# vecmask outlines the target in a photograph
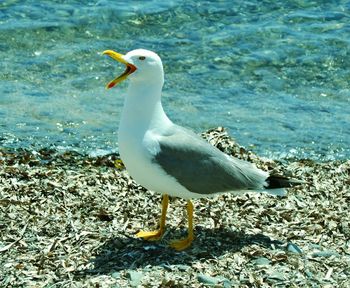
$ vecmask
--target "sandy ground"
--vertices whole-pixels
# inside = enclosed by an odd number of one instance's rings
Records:
[[[161,196],[147,191],[133,182],[124,169],[116,154],[98,158],[91,158],[71,152],[59,154],[55,151],[45,149],[37,152],[0,150],[0,287],[216,287],[350,287],[350,218],[349,214],[350,192],[350,161],[319,163],[307,160],[275,162],[268,159],[262,159],[240,147],[220,128],[205,133],[204,137],[225,152],[256,163],[259,167],[306,181],[304,185],[290,189],[287,197],[279,198],[264,194],[252,193],[236,196],[227,194],[208,199],[195,200],[195,227],[196,238],[191,247],[185,251],[177,252],[168,247],[169,240],[186,235],[185,201],[171,198],[167,221],[167,232],[160,242],[147,242],[133,236],[141,229],[154,229],[157,225],[160,209]]]

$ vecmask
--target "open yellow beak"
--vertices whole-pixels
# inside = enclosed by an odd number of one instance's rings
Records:
[[[102,53],[112,58],[116,60],[121,63],[125,64],[126,65],[126,69],[121,75],[117,77],[113,80],[108,83],[106,87],[108,89],[113,87],[117,84],[121,82],[126,79],[129,75],[136,71],[138,69],[132,64],[127,62],[123,57],[123,55],[112,50],[107,50]]]

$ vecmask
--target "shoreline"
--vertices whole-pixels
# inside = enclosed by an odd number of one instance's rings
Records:
[[[287,197],[278,198],[256,193],[252,193],[236,196],[225,194],[211,198],[194,200],[196,238],[190,248],[182,252],[176,252],[166,245],[171,239],[181,237],[186,231],[184,200],[172,198],[167,219],[167,232],[160,242],[145,242],[133,236],[140,230],[156,228],[160,208],[160,195],[147,191],[132,180],[124,169],[116,154],[92,158],[73,152],[58,153],[47,148],[34,153],[26,150],[0,149],[0,287],[21,286],[26,287],[52,285],[67,287],[93,286],[108,287],[112,285],[170,287],[217,285],[217,287],[303,286],[350,286],[350,220],[348,214],[348,204],[350,200],[350,160],[319,163],[311,160],[291,160],[275,161],[259,157],[240,146],[221,127],[203,133],[204,137],[224,152],[255,163],[260,168],[306,181],[305,185],[289,189]],[[113,166],[118,160],[118,167]]]

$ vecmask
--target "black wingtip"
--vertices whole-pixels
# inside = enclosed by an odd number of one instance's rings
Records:
[[[267,186],[264,188],[269,189],[284,188],[288,188],[306,183],[306,182],[294,179],[290,179],[286,177],[278,175],[270,175],[266,180]]]

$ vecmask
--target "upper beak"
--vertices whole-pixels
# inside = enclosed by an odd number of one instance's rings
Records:
[[[126,69],[121,75],[117,77],[113,80],[108,83],[106,87],[107,89],[112,88],[112,87],[126,79],[129,75],[136,71],[137,69],[134,65],[126,61],[123,57],[124,55],[121,54],[111,50],[107,50],[102,53],[107,55],[121,63],[125,64],[126,65]]]

